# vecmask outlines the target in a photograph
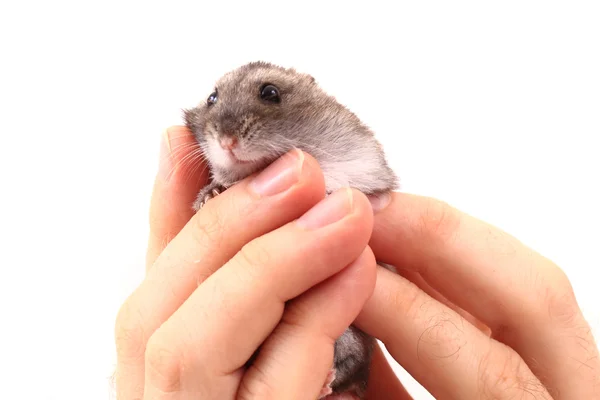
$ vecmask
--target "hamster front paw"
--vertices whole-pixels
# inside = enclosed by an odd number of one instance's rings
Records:
[[[203,188],[199,193],[193,205],[194,211],[198,211],[211,199],[217,196],[226,190],[226,187],[216,182],[212,182]]]

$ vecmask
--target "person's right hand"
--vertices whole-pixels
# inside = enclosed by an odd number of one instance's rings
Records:
[[[370,244],[378,260],[394,265],[400,274],[379,268],[375,290],[355,322],[357,326],[382,341],[393,358],[398,362],[437,399],[526,399],[585,400],[600,399],[600,362],[597,344],[578,304],[568,278],[558,266],[505,232],[437,200],[404,193],[394,193],[376,207],[374,229]],[[377,348],[372,366],[368,398],[382,400],[411,399],[383,357],[383,353]]]
[[[148,270],[146,278],[121,307],[116,324],[117,368],[115,376],[118,400],[153,399],[317,398],[332,365],[334,342],[352,322],[374,289],[376,273],[374,256],[367,245],[372,231],[373,213],[367,198],[356,190],[343,189],[324,199],[324,178],[315,159],[299,151],[291,151],[257,176],[251,176],[210,201],[196,214],[191,213],[191,204],[207,177],[202,168],[188,163],[179,164],[194,152],[194,139],[185,128],[172,128],[163,166],[156,179],[151,208],[151,232],[148,251]],[[262,343],[259,354],[249,369],[243,367]]]

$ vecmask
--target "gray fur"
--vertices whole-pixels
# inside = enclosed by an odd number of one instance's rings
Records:
[[[312,155],[319,162],[324,174],[327,194],[347,185],[356,188],[366,194],[376,194],[396,189],[398,185],[397,177],[388,165],[382,148],[371,130],[353,113],[321,89],[312,76],[264,62],[253,62],[238,68],[226,74],[218,80],[215,87],[218,94],[217,102],[209,107],[205,101],[196,107],[183,112],[186,124],[194,134],[204,153],[212,172],[212,182],[199,193],[194,209],[198,210],[211,197],[249,175],[261,169],[291,149],[298,148]],[[334,359],[335,379],[331,386],[335,394],[351,390],[362,398],[365,393],[374,339],[351,325],[336,342]],[[234,153],[236,158],[248,162],[243,164],[226,161],[215,140],[224,136],[233,136],[239,141]],[[266,83],[275,85],[280,90],[281,102],[277,104],[263,102],[259,95],[261,86]]]

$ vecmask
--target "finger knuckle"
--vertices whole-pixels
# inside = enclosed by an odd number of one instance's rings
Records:
[[[401,286],[390,288],[383,293],[383,299],[382,304],[384,304],[386,308],[385,312],[391,315],[395,315],[399,318],[405,319],[411,321],[417,321],[421,315],[423,306],[426,301],[423,296],[423,292],[412,282],[404,278],[401,278]]]
[[[117,315],[115,327],[115,340],[117,356],[122,359],[137,359],[143,357],[146,338],[143,320],[137,307],[132,302],[129,298],[121,307]]]
[[[285,305],[283,311],[284,311],[278,326],[275,331],[278,335],[272,335],[271,340],[275,343],[282,340],[306,340],[307,337],[318,337],[322,340],[329,340],[332,344],[339,336],[332,333],[335,329],[331,329],[331,327],[323,325],[322,321],[315,317],[314,304],[312,308],[307,304],[301,301],[301,298],[295,298],[292,302]]]
[[[259,364],[254,364],[248,371],[241,382],[238,393],[238,400],[265,399],[270,399],[275,398],[275,391],[272,385],[273,384],[267,373],[263,370]]]
[[[481,399],[515,398],[549,399],[546,390],[542,383],[532,374],[524,361],[519,354],[509,347],[496,342],[490,342],[489,348],[485,351],[480,359],[478,367],[478,389]]]
[[[308,322],[307,316],[310,315],[310,311],[307,306],[303,298],[296,298],[293,302],[286,304],[284,312],[281,319],[280,326],[283,327],[302,327],[304,323]]]
[[[576,323],[581,315],[581,311],[573,293],[566,291],[562,291],[550,294],[547,303],[548,314],[551,321],[556,324],[565,327],[571,326]]]
[[[168,341],[162,338],[160,334],[155,334],[149,339],[145,355],[146,374],[146,378],[151,386],[165,393],[171,393],[179,391],[181,386],[181,377],[183,369],[183,359],[177,348],[174,346],[172,341]]]
[[[196,214],[198,218],[195,218],[195,229],[192,230],[195,241],[205,247],[219,246],[223,236],[224,226],[224,222],[222,218],[213,207],[205,207],[203,214]]]
[[[562,269],[552,263],[543,270],[544,277],[541,281],[541,310],[545,316],[549,319],[552,324],[556,324],[562,326],[569,326],[576,322],[581,313],[571,284],[567,276]]]
[[[420,216],[419,228],[422,234],[431,240],[440,241],[444,242],[453,239],[457,233],[460,222],[460,218],[459,214],[455,209],[447,203],[433,198],[427,198],[425,205],[424,211]]]
[[[271,263],[272,259],[269,249],[255,241],[251,241],[242,247],[238,253],[237,261],[242,264],[243,264],[247,271],[252,274],[259,272],[263,268]]]
[[[416,318],[420,315],[423,304],[423,296],[418,287],[413,283],[407,280],[404,283],[406,283],[404,290],[393,290],[387,293],[388,297],[386,304],[389,304],[392,310],[403,310],[405,315],[412,320]]]

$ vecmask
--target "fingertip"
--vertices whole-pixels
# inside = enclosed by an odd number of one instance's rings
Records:
[[[337,280],[336,285],[343,288],[346,297],[356,297],[362,299],[364,303],[372,294],[375,287],[376,277],[376,259],[371,249],[367,246],[359,256],[349,265],[331,279]]]
[[[180,153],[174,151],[182,144],[194,141],[194,138],[192,133],[187,127],[183,126],[170,126],[163,131],[161,135],[161,140],[164,146],[165,154],[176,159]]]
[[[192,135],[192,133],[190,129],[187,126],[183,125],[172,125],[165,129],[169,132],[179,132],[186,133],[190,135]]]
[[[369,246],[366,246],[361,255],[347,268],[350,270],[354,269],[354,276],[351,278],[356,278],[353,283],[361,287],[364,292],[364,302],[366,302],[373,293],[377,278],[377,263],[373,252]]]
[[[204,162],[199,145],[191,131],[186,126],[171,126],[163,131],[161,135],[161,146],[158,172],[153,187],[149,210],[149,218],[150,230],[147,254],[147,267],[151,266],[168,242],[178,233],[193,215],[191,205],[195,199],[201,187],[207,182],[209,173],[208,168]]]
[[[370,297],[365,302],[362,308],[356,318],[355,322],[359,328],[373,336],[377,337],[383,340],[389,333],[390,327],[385,323],[386,319],[384,315],[387,307],[387,312],[391,308],[389,303],[395,304],[398,300],[397,296],[401,296],[396,279],[405,279],[383,267],[381,268],[376,268],[374,281],[374,287]],[[396,306],[391,306],[392,309]]]
[[[374,217],[375,210],[371,201],[371,199],[367,195],[360,191],[356,189],[352,189],[353,193],[353,197],[356,203],[356,206],[361,208],[359,209],[366,214],[371,222],[372,224]]]
[[[370,247],[371,246],[366,246],[366,252],[367,250],[369,255],[368,270],[369,274],[367,276],[370,289],[368,297],[371,297],[374,291],[376,286],[378,266],[377,260],[375,255]],[[365,301],[369,300],[367,298]]]
[[[383,210],[391,203],[392,199],[392,194],[388,191],[383,192],[367,196],[371,204],[374,214],[375,214]]]
[[[326,189],[325,184],[325,178],[320,165],[314,157],[308,153],[302,151],[303,157],[304,157],[303,164],[302,175],[301,173],[300,184],[311,187],[311,192],[318,194],[319,198],[324,198]]]
[[[183,140],[195,140],[193,132],[186,126],[182,125],[174,125],[167,127],[163,133],[167,139],[180,141]]]
[[[229,191],[235,191],[237,187],[241,188],[255,200],[262,201],[266,199],[275,200],[276,204],[285,198],[286,201],[293,200],[297,206],[305,211],[316,204],[325,197],[325,179],[318,162],[312,156],[298,149],[294,148],[269,164],[264,168],[248,176],[231,187]]]
[[[368,243],[372,234],[374,226],[374,217],[372,205],[368,197],[359,190],[353,188],[347,190],[351,191],[352,207],[352,215],[359,220],[361,228],[364,230],[365,238],[365,244]]]
[[[375,287],[377,272],[376,261],[371,249],[367,246],[355,260],[339,272],[307,293],[313,308],[322,310],[323,317],[320,323],[328,331],[332,338],[341,335],[346,328],[357,316],[364,305],[372,295]]]
[[[390,192],[389,202],[383,207],[375,211],[373,232],[369,242],[378,259],[382,262],[397,266],[410,265],[414,267],[418,266],[416,258],[423,254],[422,248],[429,243],[422,226],[424,220],[428,218],[424,216],[422,203],[428,198],[420,196],[398,192]],[[403,251],[398,251],[401,247]],[[408,251],[413,249],[417,251]]]

